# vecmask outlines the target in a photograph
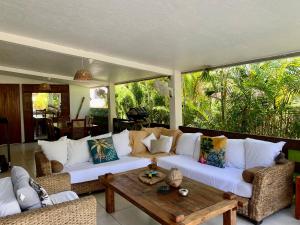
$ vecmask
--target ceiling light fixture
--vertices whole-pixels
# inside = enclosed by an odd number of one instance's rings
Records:
[[[50,91],[51,89],[51,88],[50,84],[46,83],[41,83],[39,86],[39,91]]]
[[[90,71],[86,69],[84,69],[83,61],[83,57],[82,59],[82,68],[79,70],[77,70],[73,79],[77,81],[83,81],[92,80],[92,75]]]

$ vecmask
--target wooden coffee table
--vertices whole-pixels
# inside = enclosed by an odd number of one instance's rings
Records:
[[[115,212],[114,195],[114,191],[126,199],[163,225],[196,225],[216,216],[223,214],[223,225],[236,225],[236,213],[238,200],[233,199],[224,199],[224,192],[195,181],[185,177],[184,177],[181,187],[189,189],[189,195],[185,197],[180,196],[177,189],[172,189],[172,191],[167,194],[162,194],[157,192],[158,187],[165,184],[163,181],[153,185],[147,185],[138,180],[138,174],[147,168],[143,168],[126,172],[121,174],[114,175],[110,174],[100,177],[101,181],[106,187],[105,193],[106,197],[106,210],[109,214]],[[158,169],[166,174],[168,172],[162,169]]]

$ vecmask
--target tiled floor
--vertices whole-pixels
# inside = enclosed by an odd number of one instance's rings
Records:
[[[158,225],[158,223],[146,214],[120,196],[116,194],[116,212],[111,214],[107,214],[105,210],[105,196],[103,192],[93,194],[97,200],[97,224],[100,225]],[[11,149],[12,161],[12,165],[19,165],[24,167],[28,170],[31,175],[35,175],[34,152],[38,148],[36,143],[31,144],[12,145]],[[294,220],[294,207],[290,207],[292,208],[285,209],[269,217],[264,220],[263,225],[299,225],[300,221]],[[205,225],[218,225],[222,224],[222,217],[220,216],[206,222]],[[251,225],[251,223],[243,218],[238,216],[238,225]],[[4,154],[7,150],[2,146],[0,146],[0,154]],[[6,176],[9,174],[0,174],[0,177]]]

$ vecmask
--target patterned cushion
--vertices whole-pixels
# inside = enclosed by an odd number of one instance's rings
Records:
[[[213,166],[223,168],[225,167],[225,150],[227,142],[227,138],[223,136],[219,137],[214,137],[202,136],[201,139],[201,146],[199,162],[203,164],[207,164]]]
[[[31,178],[30,177],[29,182],[30,186],[36,191],[40,199],[42,206],[43,207],[50,206],[48,205],[53,205],[53,204],[46,191],[41,185]]]
[[[93,140],[88,140],[88,143],[89,147],[93,160],[94,164],[102,163],[111,161],[118,160],[119,159],[116,151],[114,147],[112,137],[108,137],[106,138],[99,139]]]

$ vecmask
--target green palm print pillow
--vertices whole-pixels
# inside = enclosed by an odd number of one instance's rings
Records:
[[[88,140],[88,143],[89,147],[93,160],[94,164],[102,163],[111,161],[118,160],[119,159],[116,151],[114,147],[112,137],[107,137],[109,138],[105,138],[93,140]]]

